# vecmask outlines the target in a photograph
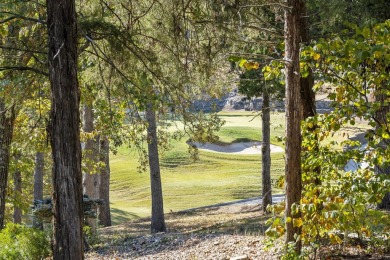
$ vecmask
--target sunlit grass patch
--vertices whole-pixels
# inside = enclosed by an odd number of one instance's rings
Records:
[[[216,153],[199,150],[199,161],[193,161],[188,153],[188,145],[184,137],[181,141],[172,140],[171,145],[172,149],[162,153],[160,157],[164,199],[164,207],[166,212],[176,212],[181,210],[248,198],[261,196],[261,155],[242,155],[222,153]],[[151,215],[150,187],[149,172],[141,173],[137,172],[138,156],[134,148],[120,147],[116,155],[111,156],[111,204],[114,224],[122,223],[126,220],[149,216]],[[250,140],[261,141],[261,118],[258,117],[251,121],[252,114],[244,111],[242,115],[234,113],[219,133],[221,142],[228,143]],[[272,154],[272,165],[271,169],[272,179],[275,180],[284,173],[284,159],[282,153]],[[284,129],[280,127],[272,133],[271,139],[272,144],[280,144],[276,141],[276,136],[284,133]],[[275,125],[279,124],[283,119],[282,114],[274,115]],[[274,189],[274,193],[281,193],[281,190]]]

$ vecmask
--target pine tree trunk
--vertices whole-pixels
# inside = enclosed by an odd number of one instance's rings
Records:
[[[148,103],[146,110],[146,117],[148,124],[147,135],[148,133],[148,151],[150,171],[151,186],[152,206],[151,233],[163,232],[167,231],[166,230],[163,207],[163,199],[161,179],[158,150],[156,118],[152,103]]]
[[[313,90],[314,82],[313,74],[311,69],[309,67],[309,72],[307,77],[303,78],[302,76],[300,79],[301,92],[303,115],[303,119],[310,117],[316,116],[315,94]],[[299,12],[300,16],[300,37],[301,43],[305,44],[309,44],[310,42],[309,28],[308,13],[307,15],[306,1],[300,0]]]
[[[262,114],[262,202],[263,200],[262,206],[263,212],[267,212],[267,206],[272,204],[272,198],[271,175],[271,165],[270,142],[270,97],[268,93],[264,91],[263,95]]]
[[[299,1],[287,0],[287,7],[285,10],[285,24],[284,28],[285,38],[285,58],[286,62],[285,66],[286,84],[286,164],[285,168],[286,190],[286,220],[286,244],[296,241],[296,236],[301,235],[301,228],[293,225],[292,218],[300,218],[300,212],[292,212],[292,204],[299,204],[302,190],[301,171],[301,141],[300,124],[302,117],[302,112],[300,92],[300,67],[299,62],[300,24]],[[297,241],[295,245],[296,252],[300,254],[301,248],[301,242]]]
[[[83,185],[84,191],[82,192],[92,199],[98,199],[99,197],[100,174],[97,173],[95,168],[99,160],[98,156],[97,137],[93,138],[88,138],[86,141],[84,151],[84,159],[87,166],[83,176]],[[83,131],[86,133],[92,133],[94,130],[94,124],[93,122],[94,118],[94,114],[92,108],[87,105],[83,105]],[[92,229],[92,231],[96,231],[97,225],[97,219],[91,218],[87,218],[88,224]]]
[[[0,99],[0,230],[4,228],[5,208],[5,203],[7,192],[7,188],[9,168],[10,145],[12,139],[15,116],[14,108],[7,110],[4,102]]]
[[[77,21],[74,0],[47,0],[48,53],[48,60],[52,97],[49,132],[49,136],[52,149],[53,169],[53,212],[54,216],[53,225],[54,232],[53,243],[53,259],[70,259],[75,260],[84,258],[83,243],[82,179],[81,164],[80,128],[80,118],[79,107],[80,97],[77,74],[77,37]]]
[[[14,205],[13,218],[13,222],[17,224],[21,224],[22,222],[22,212],[19,206],[17,205],[19,204],[18,201],[21,197],[22,191],[22,179],[21,172],[18,168],[14,173],[13,175],[14,187]],[[16,154],[14,157],[16,162],[17,161],[20,160],[21,155],[20,154]]]
[[[310,67],[308,73],[307,77],[301,77],[300,81],[301,91],[301,96],[303,112],[303,120],[304,120],[310,117],[313,117],[317,114],[316,109],[315,98],[315,94],[313,89],[314,83],[313,73]],[[300,30],[301,42],[306,45],[310,43],[309,26],[309,22],[306,5],[306,1],[300,0],[300,11],[299,11],[301,19],[300,20]],[[315,137],[317,141],[316,146],[311,148],[313,152],[319,152],[318,137],[318,133],[315,131],[318,125],[314,125],[312,128],[308,128]],[[321,173],[321,167],[317,167],[313,171],[317,175],[314,178],[314,184],[320,187],[321,183],[320,175]],[[321,195],[320,194],[320,189],[317,190],[317,196]],[[316,208],[319,210],[322,206]]]
[[[99,198],[104,200],[103,204],[99,206],[99,224],[105,226],[111,226],[110,202],[109,194],[110,188],[110,176],[109,153],[109,141],[107,137],[100,136],[100,161],[104,166],[100,170],[100,183],[99,194],[100,192]]]
[[[35,159],[34,180],[34,185],[33,190],[34,196],[33,200],[42,200],[43,198],[43,186],[44,166],[44,153],[42,152],[36,152]],[[33,226],[42,230],[43,230],[43,223],[39,218],[35,217],[33,219]]]

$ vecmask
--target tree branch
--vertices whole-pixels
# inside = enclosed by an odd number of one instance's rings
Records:
[[[5,45],[0,45],[0,49],[10,50],[14,50],[24,52],[34,53],[43,54],[48,54],[45,52],[39,51],[26,49],[22,49],[14,47],[4,46]]]
[[[29,71],[31,71],[48,77],[49,75],[48,73],[31,67],[23,66],[2,66],[1,68],[0,66],[0,71],[11,70]]]
[[[266,4],[259,4],[255,5],[257,4],[251,5],[243,5],[239,7],[239,9],[250,8],[255,7],[259,7],[274,6],[278,6],[284,8],[288,8],[290,7],[281,3],[268,3]]]
[[[0,24],[7,22],[14,19],[20,19],[29,21],[42,24],[46,24],[46,21],[29,17],[23,16],[19,14],[10,12],[2,11],[0,14],[4,14],[11,15],[11,17],[9,17],[4,20],[0,21]]]

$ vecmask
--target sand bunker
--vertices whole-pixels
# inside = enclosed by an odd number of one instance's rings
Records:
[[[201,144],[203,143],[193,142],[195,143],[191,143],[191,144],[196,146],[198,149],[210,151],[215,152],[227,153],[240,154],[261,154],[261,142],[254,142],[236,143],[225,145],[213,144],[209,143]],[[270,144],[271,153],[284,152],[284,148],[274,145]]]

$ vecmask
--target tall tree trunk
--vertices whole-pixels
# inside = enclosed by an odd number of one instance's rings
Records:
[[[88,138],[86,141],[84,151],[84,159],[86,162],[86,172],[84,172],[83,181],[84,194],[87,194],[89,198],[94,199],[99,199],[99,190],[100,174],[97,173],[96,165],[98,164],[97,138],[94,138]],[[83,105],[83,132],[91,134],[94,130],[94,124],[93,122],[94,118],[94,114],[92,108],[88,105]],[[97,227],[97,219],[92,218],[88,218],[88,225],[91,226],[92,230],[95,231]]]
[[[83,180],[84,193],[88,195],[90,198],[97,199],[99,196],[99,175],[95,171],[98,169],[95,169],[98,160],[97,143],[97,138],[88,138],[86,141],[84,150],[85,154],[85,158],[89,167],[87,167],[87,172],[84,173]],[[92,108],[87,105],[83,105],[83,132],[91,134],[94,130],[94,124],[93,122],[94,118],[94,114]]]
[[[313,88],[314,84],[314,80],[312,71],[309,67],[309,72],[306,78],[301,77],[300,80],[301,92],[303,115],[303,119],[315,116],[316,114],[315,98],[315,94]],[[305,0],[299,0],[300,4],[299,8],[300,20],[300,37],[301,43],[305,44],[309,44],[310,42],[309,26],[309,22],[307,13],[306,2]]]
[[[263,203],[262,204],[263,212],[267,212],[267,206],[272,204],[272,197],[271,176],[271,172],[270,174],[271,166],[270,141],[270,98],[269,94],[265,90],[263,94],[262,115],[262,199]]]
[[[390,192],[386,193],[382,200],[378,205],[378,209],[381,209],[390,211]],[[390,168],[388,165],[387,167],[382,167],[379,171],[379,169],[376,170],[382,174],[385,174],[390,175]]]
[[[390,131],[389,127],[390,125],[388,121],[387,116],[390,112],[390,107],[387,103],[386,105],[386,100],[388,100],[388,95],[384,93],[381,93],[375,96],[375,100],[381,104],[381,106],[379,110],[375,113],[375,116],[377,120],[377,122],[379,122],[383,125],[387,125],[387,131]],[[378,204],[378,209],[381,209],[390,210],[390,193],[386,193],[381,202],[381,203]],[[375,172],[378,174],[383,174],[390,175],[390,165],[377,165],[375,168]],[[390,146],[390,139],[383,139],[381,145],[383,150]],[[379,91],[384,91],[384,90],[389,88],[383,82],[382,87],[383,88]]]
[[[13,175],[14,187],[14,205],[13,218],[13,222],[17,224],[21,224],[22,222],[22,211],[18,204],[20,204],[20,200],[22,192],[22,180],[21,171],[17,168]],[[21,155],[17,153],[14,157],[14,158],[16,162],[20,160]]]
[[[5,208],[5,200],[6,200],[9,166],[10,146],[12,138],[15,115],[14,107],[11,107],[8,111],[4,102],[0,98],[0,230],[4,228]]]
[[[44,153],[42,152],[36,152],[35,157],[34,179],[33,196],[34,201],[37,200],[43,200],[43,187],[44,167]],[[43,230],[43,222],[38,218],[34,216],[33,221],[33,226],[42,230]]]
[[[9,171],[10,147],[12,141],[14,122],[17,115],[16,101],[11,105],[4,100],[3,97],[0,97],[0,231],[4,226],[6,192],[7,188]],[[8,35],[4,38],[6,46],[11,47],[9,50],[3,50],[3,54],[7,57],[6,63],[14,65],[18,64],[19,60],[22,56],[17,50],[12,48],[17,40],[20,31],[20,27],[17,23],[8,24]],[[11,84],[16,78],[13,71],[9,71],[5,76],[9,83],[6,90],[3,85],[1,89],[2,95],[8,94],[9,99],[13,97],[12,91],[15,87]]]
[[[105,226],[111,226],[110,202],[109,196],[110,186],[110,176],[109,153],[109,141],[107,137],[101,136],[100,139],[100,161],[103,166],[100,170],[100,179],[99,198],[104,200],[103,204],[99,206],[99,224]]]
[[[22,196],[20,196],[22,192],[22,179],[21,172],[18,170],[14,172],[13,180],[14,178],[14,193],[15,197],[14,198],[16,202]],[[13,218],[13,222],[17,224],[21,224],[22,222],[22,212],[21,208],[17,205],[14,204]]]
[[[285,213],[287,221],[286,222],[286,244],[290,242],[296,242],[295,247],[296,252],[300,254],[301,248],[301,241],[296,241],[296,236],[301,235],[301,227],[296,226],[294,227],[292,219],[301,217],[300,212],[292,212],[292,205],[300,203],[302,189],[301,172],[301,141],[300,124],[302,117],[302,112],[300,92],[300,74],[299,55],[300,33],[300,24],[299,1],[291,0],[287,0],[287,7],[285,10],[285,23],[284,27],[285,39],[285,52],[286,100],[286,164],[285,168],[286,190],[286,206]]]
[[[83,243],[82,179],[81,164],[80,128],[80,118],[79,107],[80,97],[77,74],[77,21],[75,9],[75,0],[47,0],[48,53],[49,69],[52,97],[49,132],[53,161],[53,212],[54,216],[53,225],[54,232],[53,259],[70,259],[75,260],[84,258]]]
[[[304,120],[310,117],[314,117],[316,114],[315,94],[313,89],[314,83],[314,79],[312,70],[308,67],[308,73],[307,77],[301,77],[300,81],[301,91],[301,96],[303,112],[303,120]],[[310,44],[309,22],[305,0],[300,0],[300,11],[299,11],[301,19],[300,20],[300,33],[301,43],[306,44]],[[308,129],[315,137],[317,141],[316,146],[311,148],[313,152],[318,152],[319,148],[318,133],[316,133],[317,124]],[[314,177],[314,181],[315,185],[320,186],[321,184],[320,173],[321,175],[321,167],[317,167],[312,171],[316,174]],[[317,191],[317,196],[319,196],[320,190],[319,188]],[[323,207],[322,206],[317,207],[317,210],[319,210]]]
[[[165,232],[166,228],[164,216],[163,203],[163,199],[161,179],[158,150],[156,118],[152,103],[148,102],[146,110],[146,117],[148,124],[147,134],[148,136],[148,151],[150,171],[151,188],[152,204],[152,208],[151,231],[152,233]]]

